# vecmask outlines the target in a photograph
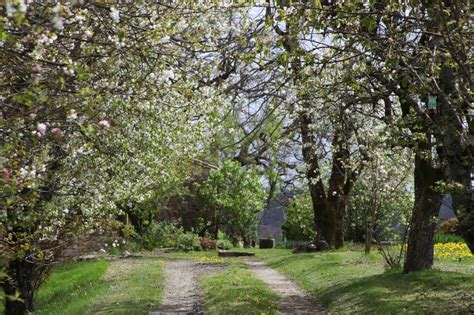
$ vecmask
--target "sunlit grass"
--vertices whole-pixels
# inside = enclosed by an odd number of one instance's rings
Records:
[[[303,288],[324,304],[334,313],[390,314],[409,313],[421,314],[426,313],[474,313],[474,274],[468,270],[474,263],[443,262],[443,269],[464,270],[464,272],[443,271],[436,269],[421,272],[405,274],[398,270],[387,271],[384,267],[383,261],[375,252],[367,256],[361,252],[351,251],[338,251],[309,254],[293,254],[288,250],[258,250],[257,255],[269,265],[293,278]]]
[[[248,270],[242,265],[235,265],[228,270],[204,279],[202,286],[205,298],[205,314],[279,314],[277,307],[279,296],[268,288],[263,282],[255,277],[252,272]]]
[[[55,315],[69,314],[70,315],[80,315],[85,314],[93,301],[107,292],[109,285],[103,278],[104,275],[110,263],[104,260],[99,261],[72,263],[55,268],[47,280],[39,290],[37,294],[36,302],[37,310],[36,314]]]
[[[158,308],[161,300],[163,289],[163,262],[156,258],[142,258],[138,259],[125,259],[109,262],[104,260],[76,263],[72,263],[55,268],[53,272],[46,282],[39,290],[37,296],[37,314],[53,315],[116,314],[146,314]]]

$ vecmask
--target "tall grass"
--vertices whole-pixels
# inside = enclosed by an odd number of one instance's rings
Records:
[[[457,243],[464,242],[464,240],[462,237],[455,235],[450,234],[436,233],[435,236],[435,243],[443,243],[441,244],[450,243]]]

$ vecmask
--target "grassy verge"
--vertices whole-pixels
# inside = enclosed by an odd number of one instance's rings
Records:
[[[62,266],[56,268],[38,292],[36,298],[37,314],[58,315],[67,314],[74,315],[84,314],[87,310],[92,302],[98,297],[106,293],[108,289],[107,282],[102,278],[109,266],[109,262],[103,260],[99,261],[72,263]]]
[[[251,271],[247,270],[242,264],[232,263],[230,269],[221,273],[209,277],[204,279],[202,286],[205,297],[205,304],[206,314],[279,314],[277,307],[279,296],[266,287],[262,281],[254,277]]]
[[[102,260],[89,262],[73,263],[62,266],[56,268],[37,294],[37,314],[58,315],[66,314],[70,315],[97,314],[148,314],[149,311],[157,309],[160,303],[163,289],[163,273],[162,268],[163,264],[160,259],[150,257],[139,259],[123,259],[110,262]]]
[[[350,251],[339,251],[311,254],[292,254],[287,250],[258,250],[257,255],[269,265],[293,278],[302,287],[328,307],[332,313],[347,313],[352,312],[369,314],[422,313],[469,313],[474,312],[474,274],[467,272],[461,272],[443,271],[436,269],[416,273],[404,274],[400,271],[386,271],[381,260],[376,253],[366,256],[360,252]],[[442,261],[439,264],[446,269],[460,270],[458,269],[470,270],[474,261],[461,263]]]
[[[158,258],[151,258],[131,259],[126,259],[114,261],[103,278],[109,283],[110,289],[90,307],[89,314],[147,314],[151,311],[155,310],[159,307],[163,291],[164,274],[163,273],[163,262]]]

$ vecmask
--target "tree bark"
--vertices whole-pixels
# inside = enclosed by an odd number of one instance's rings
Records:
[[[341,248],[344,244],[344,233],[345,221],[346,201],[346,197],[343,195],[338,197],[334,207],[335,227],[335,234],[334,239],[335,237],[334,246],[336,248]]]
[[[431,151],[425,151],[416,153],[415,158],[415,204],[411,220],[406,260],[404,266],[404,272],[408,272],[419,271],[431,268],[433,264],[434,246],[434,237],[438,214],[442,197],[440,193],[436,191],[434,186],[436,182],[442,179],[442,172],[438,169],[433,167],[431,159],[421,155],[431,154]]]
[[[17,258],[9,263],[7,273],[9,280],[4,285],[4,292],[6,296],[5,309],[5,315],[22,315],[27,313],[34,312],[34,294],[36,289],[34,273],[35,267],[32,263]],[[19,294],[19,298],[15,298],[17,294]]]
[[[347,163],[350,158],[350,154],[347,147],[348,139],[348,133],[343,122],[342,127],[336,129],[332,143],[333,151],[332,167],[329,182],[328,201],[331,206],[333,215],[331,219],[335,221],[331,224],[334,226],[334,247],[339,248],[344,245],[344,223],[346,207],[346,180],[349,171],[346,168]]]
[[[327,242],[331,248],[335,246],[335,221],[334,210],[329,203],[327,199],[323,183],[321,177],[318,159],[314,149],[314,145],[316,142],[311,132],[310,126],[312,122],[311,118],[308,113],[300,116],[300,128],[302,136],[302,151],[303,159],[306,165],[306,177],[308,181],[308,185],[312,201],[314,217],[314,222],[317,233],[317,240],[323,240]]]

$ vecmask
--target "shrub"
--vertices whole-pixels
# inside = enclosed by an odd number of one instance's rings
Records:
[[[385,267],[389,269],[400,269],[402,266],[402,261],[406,251],[406,247],[407,247],[405,243],[394,245],[396,246],[388,245],[384,245],[379,242],[378,247],[379,254],[383,257],[385,263]]]
[[[217,246],[217,241],[214,239],[209,238],[205,237],[203,237],[200,242],[202,250],[215,250]]]
[[[217,241],[217,248],[221,249],[226,250],[233,248],[233,246],[232,242],[226,239],[221,239]]]
[[[201,248],[200,240],[198,235],[194,233],[190,232],[183,232],[180,230],[182,233],[177,234],[176,243],[177,244],[173,247],[177,250],[186,251],[199,251]]]
[[[455,235],[457,234],[458,226],[458,221],[456,218],[452,218],[443,222],[438,226],[437,231],[438,232],[442,234],[450,234]]]
[[[141,242],[144,249],[148,250],[152,250],[158,248],[174,248],[176,245],[177,235],[183,233],[181,229],[174,224],[166,222],[161,222],[159,223],[152,223],[146,228],[144,233],[141,237]]]
[[[124,239],[129,240],[133,239],[139,236],[135,229],[133,225],[129,224],[124,224],[122,228],[121,227],[121,232],[123,236]]]
[[[182,227],[172,223],[163,221],[159,223],[151,223],[146,229],[144,233],[141,237],[141,243],[144,249],[151,250],[158,248],[171,248],[184,251],[199,250],[201,246],[199,237],[197,234],[190,232],[185,232]]]

